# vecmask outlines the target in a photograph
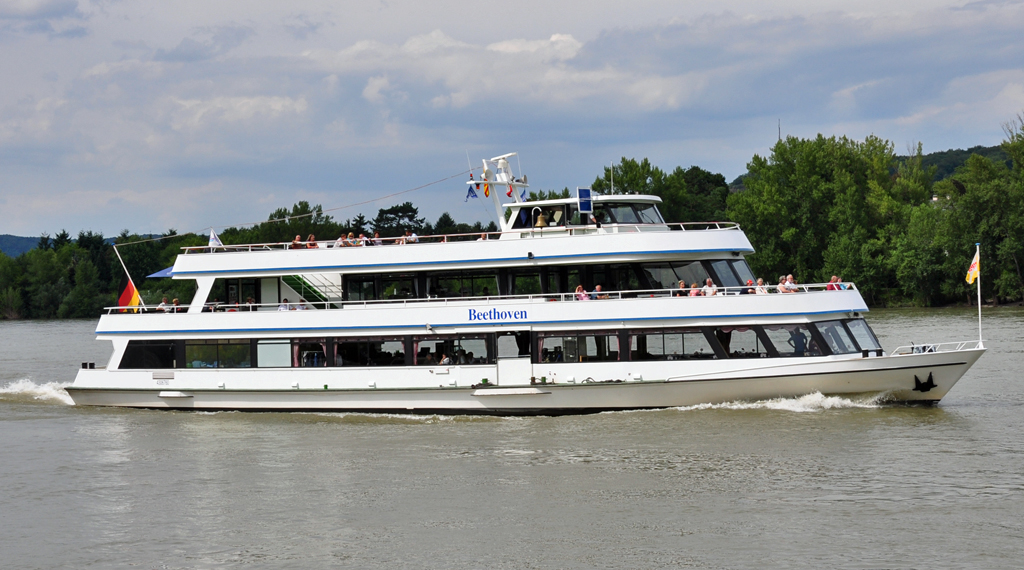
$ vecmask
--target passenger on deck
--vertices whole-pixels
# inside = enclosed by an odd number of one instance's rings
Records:
[[[307,249],[317,249],[319,246],[316,241],[314,234],[310,234],[307,239],[307,243],[306,245]]]
[[[301,235],[296,235],[295,237],[289,246],[289,249],[303,249],[304,247],[301,240]]]
[[[779,284],[777,285],[776,289],[778,293],[790,293],[787,285],[785,276],[780,276],[779,280]]]
[[[755,293],[759,295],[768,294],[768,290],[764,283],[764,280],[761,278],[757,278],[757,285],[755,289]]]
[[[363,246],[370,245],[368,238],[366,237],[364,233],[360,233],[356,244],[358,246]]]
[[[182,308],[180,307],[180,303],[178,298],[174,298],[172,301],[171,311],[169,312],[177,313],[182,311]]]
[[[792,274],[786,276],[786,279],[784,285],[787,293],[795,293],[800,290],[797,283],[794,278]]]
[[[156,308],[156,312],[164,313],[167,312],[168,306],[168,301],[167,297],[163,297],[161,302]]]
[[[250,296],[246,300],[244,308],[245,311],[250,312],[256,311],[255,300],[254,298]]]
[[[287,298],[284,298],[282,302],[278,307],[277,311],[287,311],[291,310],[291,307]]]
[[[844,290],[848,289],[848,285],[843,283],[843,281],[841,277],[837,277],[836,285],[838,290]]]
[[[305,299],[300,297],[300,299],[298,303],[291,309],[295,310],[307,310],[308,306],[306,305],[306,301]]]
[[[383,242],[380,236],[379,232],[374,231],[374,238],[371,240],[371,244],[377,246],[379,246],[383,244]]]
[[[590,296],[589,296],[581,284],[576,287],[575,292],[576,299],[582,301],[591,300]]]
[[[359,245],[353,232],[349,232],[345,240],[345,245],[350,247]]]
[[[602,287],[599,283],[595,288],[592,298],[602,300],[611,298],[608,294],[602,292]]]
[[[452,360],[446,354],[442,353],[441,359],[438,364],[441,365],[450,365],[452,364]]]
[[[837,283],[838,276],[833,275],[830,280],[826,286],[826,290],[832,291],[839,290],[839,288],[836,283]]]
[[[346,240],[346,235],[343,233],[335,240],[334,245],[335,248],[348,246],[347,245]]]
[[[477,241],[486,241],[488,238],[486,233],[482,233],[481,232],[480,237]]]
[[[713,296],[717,295],[718,291],[711,278],[706,278],[706,285],[700,289],[702,296]]]
[[[687,285],[683,279],[678,282],[678,290],[673,292],[671,296],[677,297],[686,296],[688,295],[686,291]]]
[[[688,296],[693,297],[700,296],[700,291],[699,286],[697,282],[691,283]]]
[[[755,290],[753,286],[754,285],[753,280],[748,279],[746,283],[747,287],[741,290],[741,294],[755,294]]]

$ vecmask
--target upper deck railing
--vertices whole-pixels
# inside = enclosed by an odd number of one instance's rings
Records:
[[[769,295],[782,295],[775,286],[765,286],[762,293],[758,293],[757,285],[732,287],[717,287],[717,295],[705,296],[700,294],[702,288],[680,288],[599,292],[595,291],[586,292],[550,293],[519,295],[502,295],[471,297],[398,298],[377,300],[356,300],[329,302],[306,302],[247,304],[243,303],[225,304],[206,303],[202,312],[233,312],[311,310],[339,310],[349,307],[437,304],[443,306],[459,304],[499,301],[550,302],[590,301],[629,299],[680,298],[699,297],[723,299],[740,295],[762,296]],[[118,306],[105,308],[107,314],[126,312],[144,314],[186,313],[190,305],[180,305],[160,311],[156,307]],[[834,284],[797,285],[798,291],[789,294],[797,295],[810,292],[833,291]],[[844,290],[857,290],[855,284],[843,282]]]
[[[723,230],[736,231],[740,230],[739,224],[732,222],[685,222],[680,223],[646,224],[610,224],[575,226],[548,226],[513,229],[506,232],[481,232],[419,236],[405,236],[381,238],[355,238],[351,240],[345,237],[332,240],[298,241],[213,246],[195,246],[181,247],[185,254],[236,252],[270,251],[283,249],[308,250],[389,245],[403,245],[433,243],[486,241],[500,239],[503,234],[517,235],[521,237],[539,237],[561,235],[580,235],[647,232],[654,231],[710,231]]]

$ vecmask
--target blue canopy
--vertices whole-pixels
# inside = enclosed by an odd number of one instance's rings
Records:
[[[169,267],[164,269],[147,276],[147,278],[163,278],[172,276],[172,271],[173,267]]]

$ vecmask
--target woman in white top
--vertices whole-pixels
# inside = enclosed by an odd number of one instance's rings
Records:
[[[757,278],[757,284],[755,288],[755,293],[759,295],[768,294],[768,290],[764,283],[763,278]]]

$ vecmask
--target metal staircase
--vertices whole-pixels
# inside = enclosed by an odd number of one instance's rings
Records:
[[[323,274],[303,274],[282,276],[281,280],[309,302],[325,307],[330,304],[342,302],[342,288],[340,284],[340,275],[338,280],[331,279],[331,276]]]

